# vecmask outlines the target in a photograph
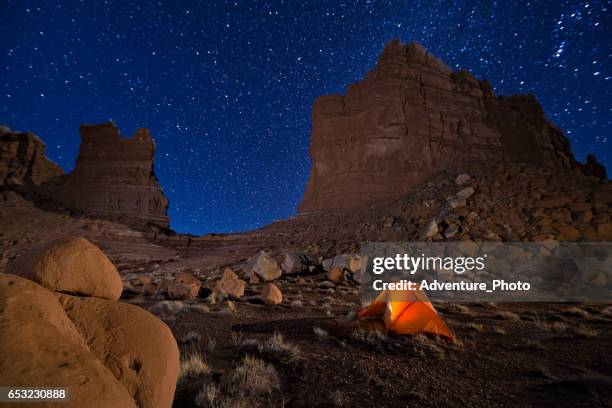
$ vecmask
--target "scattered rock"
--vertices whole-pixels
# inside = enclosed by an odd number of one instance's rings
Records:
[[[438,229],[439,229],[437,221],[433,218],[425,227],[422,235],[423,239],[431,238],[438,234]]]
[[[224,295],[239,298],[243,296],[246,284],[244,280],[238,278],[238,276],[229,268],[225,268],[221,279],[216,282],[215,289]]]
[[[455,178],[455,183],[460,186],[470,181],[471,179],[471,178],[468,174],[464,173],[460,174]]]
[[[450,225],[452,226],[447,227],[444,233],[445,238],[450,238],[456,235],[459,231],[459,227],[455,225]]]
[[[282,303],[282,293],[280,289],[273,283],[270,282],[263,286],[262,294],[262,298],[263,302],[267,305],[276,305]]]
[[[93,296],[113,300],[119,299],[123,290],[123,283],[115,267],[100,249],[84,238],[71,237],[57,240],[34,248],[21,256],[8,266],[8,272],[27,278],[51,290],[72,294]]]
[[[309,268],[315,265],[315,259],[312,257],[304,254],[294,253],[286,253],[281,266],[282,270],[288,275],[301,273],[305,272],[309,272]]]
[[[259,253],[250,258],[247,262],[246,268],[248,276],[251,282],[267,282],[272,281],[280,277],[283,272],[276,261],[264,251],[260,251]]]
[[[183,271],[176,274],[174,282],[169,282],[167,288],[167,294],[170,299],[181,300],[188,300],[197,298],[201,287],[201,283],[200,280],[188,272]]]
[[[606,223],[601,223],[596,225],[596,229],[602,241],[612,241],[612,222],[604,222]]]
[[[200,289],[200,285],[195,284],[173,283],[169,283],[167,288],[167,292],[168,298],[176,300],[189,300],[197,298]]]
[[[150,276],[146,276],[146,275],[144,276],[139,276],[136,280],[135,284],[139,286],[146,286],[151,284],[152,282],[152,280]]]
[[[326,272],[330,271],[332,267],[336,266],[344,270],[348,270],[353,272],[357,271],[361,269],[361,260],[359,255],[353,254],[341,254],[331,258],[325,259],[322,264],[323,268]]]
[[[456,196],[451,196],[447,198],[447,201],[451,207],[452,208],[458,208],[465,207],[466,205],[466,200],[462,198],[460,198]]]
[[[332,282],[335,283],[339,283],[343,281],[344,279],[344,272],[342,268],[338,266],[333,266],[327,273],[327,279]]]
[[[470,187],[467,187],[461,190],[456,194],[457,198],[465,200],[472,196],[475,192],[474,188]]]

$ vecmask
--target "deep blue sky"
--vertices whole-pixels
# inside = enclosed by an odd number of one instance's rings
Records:
[[[419,41],[453,68],[465,68],[480,78],[488,78],[499,94],[534,92],[551,118],[565,131],[579,160],[588,152],[594,152],[612,170],[612,6],[610,1],[478,1],[361,1],[357,2],[321,1],[262,2],[180,1],[50,1],[0,0],[0,121],[17,130],[32,130],[47,142],[47,154],[68,171],[72,169],[79,144],[78,124],[113,120],[130,137],[137,127],[149,127],[157,143],[156,172],[170,200],[171,227],[182,232],[200,233],[250,229],[295,214],[310,168],[308,153],[311,102],[321,94],[343,92],[347,84],[359,80],[374,64],[385,42],[397,36],[404,41]]]

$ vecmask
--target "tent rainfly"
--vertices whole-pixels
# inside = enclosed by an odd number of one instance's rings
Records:
[[[386,290],[381,292],[377,298],[368,306],[364,308],[359,312],[358,317],[362,319],[376,317],[381,317],[388,332],[395,335],[412,335],[422,333],[429,333],[452,339],[454,337],[451,331],[438,314],[424,292],[420,290]]]

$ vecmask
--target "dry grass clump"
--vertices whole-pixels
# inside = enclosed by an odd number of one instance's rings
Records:
[[[516,322],[521,321],[521,317],[517,314],[509,311],[499,311],[496,313],[496,317],[502,319],[511,321]]]
[[[210,311],[209,307],[203,304],[193,304],[189,306],[189,311],[198,313],[205,314],[209,313]]]
[[[195,346],[191,345],[182,349],[181,348],[178,383],[184,382],[186,378],[191,377],[208,374],[211,370],[205,361],[203,353]]]
[[[468,328],[470,330],[480,333],[484,330],[484,327],[481,323],[471,322],[467,324],[466,323],[466,328]]]
[[[233,371],[231,382],[239,394],[243,396],[257,396],[268,395],[280,388],[280,382],[278,374],[274,367],[255,357],[250,355],[245,355],[242,360],[240,365]]]
[[[216,348],[216,345],[217,343],[215,338],[209,336],[208,339],[207,348],[209,353],[213,353]]]
[[[161,301],[156,303],[149,308],[149,313],[150,312],[156,315],[160,315],[166,313],[176,314],[184,310],[188,306],[185,302],[176,300],[172,301],[167,300]]]
[[[231,344],[235,347],[241,346],[244,342],[244,334],[241,332],[234,332],[234,330],[231,334],[231,339],[230,337]]]
[[[238,366],[233,371],[228,381],[218,385],[211,383],[206,384],[202,388],[196,395],[194,401],[195,405],[202,408],[244,408],[257,406],[271,406],[269,400],[266,405],[265,401],[273,392],[280,389],[280,380],[277,372],[273,366],[251,355],[245,355]]]
[[[351,334],[351,338],[363,344],[370,346],[380,346],[384,343],[386,339],[386,334],[379,330],[371,330],[358,329]]]
[[[539,316],[534,316],[533,322],[538,328],[544,331],[565,332],[568,330],[569,326],[565,323],[557,321],[553,322],[549,322],[540,318]]]
[[[452,303],[454,304],[449,304],[448,307],[449,311],[468,316],[474,316],[475,314],[469,307],[461,304],[456,304]]]
[[[325,339],[329,336],[328,332],[323,329],[319,328],[321,327],[314,326],[313,329],[314,332],[316,336],[322,339]]]
[[[345,393],[339,390],[337,390],[330,393],[330,398],[334,406],[340,407],[344,407],[349,406],[349,400]]]
[[[572,331],[576,336],[588,338],[594,338],[598,336],[599,332],[596,330],[584,325],[579,325],[579,326],[572,328]]]
[[[419,334],[414,336],[413,337],[413,348],[416,353],[422,356],[430,356],[435,358],[439,360],[443,360],[446,355],[444,349],[437,344],[437,339],[431,338],[424,334]]]
[[[188,343],[193,344],[197,343],[201,340],[201,336],[198,332],[190,331],[187,333],[179,339],[180,344],[181,343]]]
[[[257,346],[258,351],[262,356],[285,363],[291,362],[300,356],[300,349],[296,345],[286,342],[282,334],[277,332],[266,341]]]
[[[591,316],[587,311],[576,306],[573,306],[563,311],[563,314],[571,316],[581,317],[585,319],[589,319],[592,317]]]
[[[224,395],[222,389],[214,384],[207,384],[195,395],[194,403],[201,408],[245,408],[250,406],[248,401],[239,399],[235,399]]]
[[[525,344],[528,348],[532,348],[538,350],[544,350],[545,348],[541,341],[528,339],[525,343]]]

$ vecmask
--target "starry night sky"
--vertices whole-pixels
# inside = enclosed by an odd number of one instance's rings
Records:
[[[159,1],[52,1],[0,0],[0,121],[14,129],[34,131],[47,143],[47,155],[69,172],[73,167],[79,144],[78,125],[113,120],[128,137],[139,127],[149,127],[157,143],[155,170],[170,201],[170,216],[174,230],[198,234],[250,229],[294,214],[300,201],[310,169],[308,153],[311,103],[319,95],[343,92],[347,84],[360,80],[375,63],[384,43],[393,38],[420,42],[452,67],[466,69],[479,78],[488,78],[499,94],[532,92],[538,97],[550,118],[567,133],[578,160],[593,151],[611,172],[612,161],[612,2],[608,1],[442,1],[287,1],[283,2]]]

